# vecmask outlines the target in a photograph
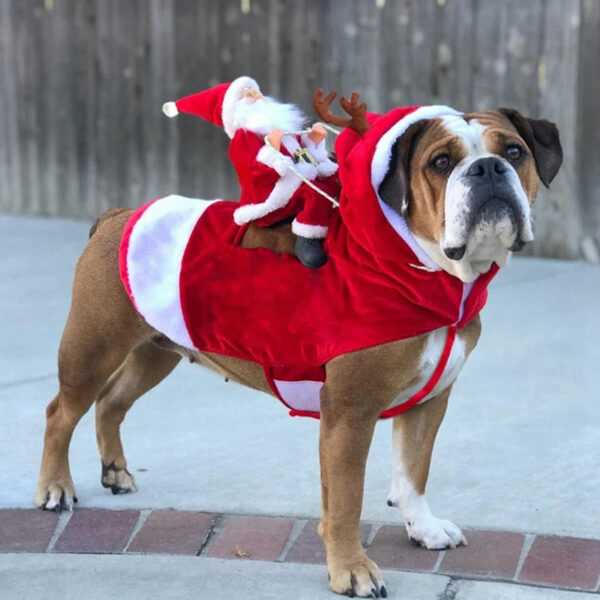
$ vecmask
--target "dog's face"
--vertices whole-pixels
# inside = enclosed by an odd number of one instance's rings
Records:
[[[395,144],[389,170],[379,189],[381,199],[406,217],[411,230],[419,242],[438,264],[464,281],[471,281],[495,262],[502,266],[511,250],[521,250],[526,243],[533,240],[531,210],[537,194],[540,180],[547,186],[554,177],[562,161],[562,153],[556,126],[548,121],[526,119],[510,108],[449,116],[413,123]]]

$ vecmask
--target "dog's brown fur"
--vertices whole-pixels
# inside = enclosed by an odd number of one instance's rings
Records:
[[[177,346],[146,324],[130,303],[119,276],[118,251],[123,229],[132,211],[119,209],[108,213],[94,225],[92,236],[77,265],[71,307],[59,350],[59,392],[48,406],[42,466],[35,501],[38,506],[48,508],[70,507],[75,493],[69,470],[68,448],[75,425],[95,401],[97,438],[103,467],[102,484],[116,492],[135,491],[135,479],[129,474],[118,428],[134,401],[168,375],[183,356],[216,370],[249,387],[271,394],[260,365],[209,353],[191,352]],[[420,359],[427,341],[427,334],[339,356],[326,364],[326,379],[321,395],[320,448],[322,492],[322,517],[319,530],[326,547],[331,590],[342,593],[352,590],[362,596],[383,582],[377,567],[364,553],[358,531],[367,456],[378,415],[417,380]],[[394,419],[394,429],[402,432],[402,456],[409,479],[420,494],[425,488],[435,436],[446,409],[451,386],[435,398]],[[429,158],[436,133],[434,124],[416,148],[411,175],[411,195],[418,201],[411,203],[410,224],[428,239],[438,239],[443,213],[445,181],[431,176],[421,167]],[[250,227],[242,245],[249,248],[261,246],[292,254],[294,242],[288,225],[267,229]],[[478,317],[458,334],[465,342],[467,354],[475,347],[481,329]],[[535,196],[538,179],[531,176],[531,165],[525,166],[522,181],[531,198]],[[508,121],[498,114],[483,115],[514,136]]]

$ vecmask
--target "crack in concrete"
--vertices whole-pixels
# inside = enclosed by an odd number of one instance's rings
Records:
[[[443,592],[438,596],[438,600],[455,600],[459,591],[460,583],[456,578],[450,577],[447,585]]]
[[[225,520],[225,516],[221,514],[215,514],[213,521],[206,538],[200,547],[196,554],[196,556],[206,555],[212,543],[222,529]]]

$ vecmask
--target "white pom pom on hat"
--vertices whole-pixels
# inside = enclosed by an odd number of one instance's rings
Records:
[[[177,107],[175,102],[165,102],[162,107],[162,111],[167,117],[172,118],[178,115],[179,111]]]

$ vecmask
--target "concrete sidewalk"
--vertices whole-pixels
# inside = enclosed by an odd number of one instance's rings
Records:
[[[66,600],[105,600],[110,598],[177,600],[216,598],[228,600],[279,600],[286,598],[297,600],[334,600],[338,597],[327,590],[324,568],[320,566],[256,562],[235,562],[209,558],[199,561],[191,557],[143,556],[40,555],[39,554],[0,556],[0,599],[37,600],[48,597],[48,590],[52,590],[52,596]],[[387,598],[407,600],[598,600],[598,594],[594,594],[518,586],[506,583],[454,580],[444,576],[384,571],[387,588],[392,590]]]
[[[434,453],[428,493],[433,512],[466,528],[518,531],[600,539],[600,401],[600,382],[597,373],[600,362],[600,267],[578,263],[517,258],[494,280],[483,316],[484,328],[480,343],[458,380]],[[317,441],[319,424],[309,419],[291,419],[278,401],[230,383],[192,365],[182,364],[169,378],[133,407],[123,427],[124,450],[141,491],[135,495],[113,496],[99,484],[100,470],[91,412],[78,425],[71,448],[71,468],[81,507],[144,509],[175,508],[210,512],[318,517],[320,508]],[[44,425],[44,408],[56,392],[56,353],[69,305],[73,266],[86,242],[89,223],[0,215],[0,398],[5,424],[0,433],[0,463],[6,484],[0,490],[0,508],[30,507],[38,471]],[[377,522],[400,521],[396,510],[385,506],[391,470],[391,427],[389,422],[379,424],[370,454],[362,519]],[[545,589],[542,595],[518,596],[515,584],[492,584],[486,592],[470,592],[468,583],[456,598],[555,598]],[[275,565],[254,576],[256,565],[239,567],[241,595],[245,576],[262,580],[262,576],[296,577],[299,584],[306,579],[297,566]],[[387,581],[393,597],[426,598],[406,591],[404,581],[445,580],[440,575],[412,576],[396,573]],[[54,564],[69,565],[69,557],[44,557],[40,564],[51,573]],[[104,557],[97,568],[121,560],[138,568],[139,557]],[[72,557],[85,573],[95,572],[91,557]],[[205,567],[217,590],[227,577]],[[319,568],[318,585],[325,590],[323,567]],[[155,557],[144,564],[152,578]],[[287,585],[276,583],[273,588],[281,595]],[[16,567],[7,554],[0,564]],[[165,558],[170,569],[181,559]],[[510,585],[510,596],[496,590]],[[275,597],[265,590],[254,597]],[[22,555],[17,566],[29,564]],[[223,592],[223,597],[241,597]]]

